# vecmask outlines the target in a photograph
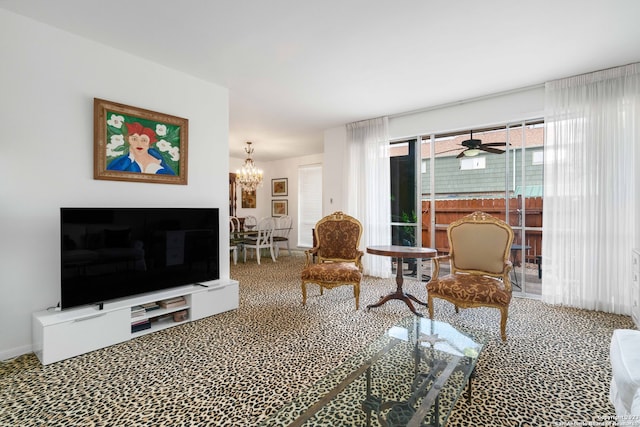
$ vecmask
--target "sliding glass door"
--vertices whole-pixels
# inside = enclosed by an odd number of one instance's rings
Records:
[[[393,142],[391,148],[392,240],[394,244],[433,247],[442,255],[449,252],[446,228],[453,221],[477,210],[484,211],[509,223],[514,230],[515,238],[511,250],[511,258],[514,265],[512,276],[515,293],[540,295],[542,223],[543,145],[543,121],[531,121],[476,130],[438,134],[418,136],[414,139]],[[412,260],[403,266],[405,275],[422,277],[428,281],[428,266]]]
[[[541,286],[542,268],[541,263],[542,233],[543,191],[543,170],[544,160],[543,156],[544,134],[543,121],[525,122],[507,127],[506,134],[510,144],[508,152],[506,169],[507,173],[506,196],[509,202],[508,221],[514,231],[514,241],[511,252],[514,269],[513,279],[514,291],[537,296],[541,296]]]

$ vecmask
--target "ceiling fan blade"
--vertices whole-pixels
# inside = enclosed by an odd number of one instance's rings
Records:
[[[436,156],[447,153],[454,151],[458,151],[462,149],[462,147],[459,147],[455,148],[439,152],[435,152]]]
[[[482,144],[482,146],[505,146],[508,144],[505,142],[494,142],[490,143]]]
[[[487,147],[486,144],[481,146],[477,149],[479,149],[486,152],[497,154],[501,154],[505,152],[504,150],[497,149],[495,148]]]
[[[465,153],[466,150],[463,151],[455,157],[458,158],[464,157]]]

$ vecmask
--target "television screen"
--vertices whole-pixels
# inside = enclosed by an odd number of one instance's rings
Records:
[[[217,208],[61,208],[61,309],[82,305],[105,302],[109,300],[168,288],[219,279],[219,214]]]

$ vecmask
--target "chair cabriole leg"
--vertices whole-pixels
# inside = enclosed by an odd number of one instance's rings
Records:
[[[433,312],[434,314],[433,305],[433,299],[429,294],[428,296],[428,300],[427,300],[429,315],[430,319],[433,319]]]
[[[306,282],[303,281],[301,285],[302,289],[302,305],[304,306],[306,305],[307,295]]]
[[[500,309],[501,313],[501,320],[500,325],[501,335],[502,341],[506,341],[506,326],[508,314],[508,309],[507,307],[503,307]]]

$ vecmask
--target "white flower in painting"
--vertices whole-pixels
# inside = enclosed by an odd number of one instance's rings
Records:
[[[108,158],[113,157],[117,157],[122,153],[120,152],[115,150],[108,146],[106,148],[106,155]]]
[[[121,149],[124,145],[124,137],[121,135],[112,135],[109,142],[106,146],[106,153],[107,157],[113,157],[118,156],[122,154],[122,149]]]
[[[124,123],[124,117],[120,115],[112,114],[110,119],[107,122],[109,125],[119,129],[121,128],[123,123]]]
[[[155,131],[158,136],[166,136],[167,130],[166,125],[161,124],[157,124],[156,126],[156,130]]]
[[[123,135],[112,135],[110,139],[110,144],[109,142],[108,146],[112,146],[112,148],[116,148],[120,146],[124,145],[124,139]]]
[[[176,161],[178,161],[180,157],[179,152],[179,147],[175,147],[165,140],[161,140],[156,143],[156,147],[162,152],[168,152],[171,157],[171,160]]]
[[[179,148],[177,147],[172,147],[169,149],[169,153],[173,161],[178,161],[180,158]]]
[[[156,144],[157,148],[162,152],[168,152],[171,148],[172,147],[170,143],[165,140],[159,140]]]

